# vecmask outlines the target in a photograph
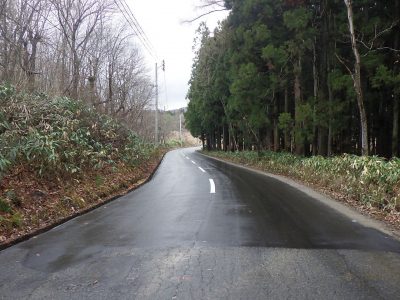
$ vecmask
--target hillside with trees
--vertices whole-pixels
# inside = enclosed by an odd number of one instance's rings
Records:
[[[229,17],[212,33],[204,23],[199,28],[195,46],[196,52],[188,95],[190,101],[187,114],[187,125],[193,135],[201,137],[208,149],[241,150],[251,149],[281,151],[286,151],[305,156],[316,155],[328,156],[336,154],[348,153],[360,155],[376,155],[387,158],[399,155],[400,40],[400,1],[338,0],[302,1],[274,0],[226,0],[223,6],[231,11]],[[222,1],[207,1],[219,5]]]
[[[124,19],[127,9],[121,1],[103,0],[72,1],[68,0],[20,0],[16,1],[0,0],[0,82],[10,84],[19,90],[45,94],[51,96],[67,96],[73,99],[84,99],[85,103],[93,107],[98,111],[116,118],[125,123],[133,130],[146,132],[143,128],[149,125],[143,123],[142,113],[148,108],[154,95],[154,86],[142,55],[133,41],[135,34]]]

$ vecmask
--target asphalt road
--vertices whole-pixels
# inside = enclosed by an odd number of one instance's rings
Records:
[[[363,226],[357,221],[279,180],[204,157],[190,148],[169,152],[152,180],[137,190],[115,201],[31,239],[0,252],[0,299],[400,299],[400,243],[376,229]]]

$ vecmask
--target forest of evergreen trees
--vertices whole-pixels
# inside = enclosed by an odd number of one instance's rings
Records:
[[[400,1],[344,0],[225,0],[224,5],[230,12],[228,18],[212,33],[203,22],[199,28],[195,46],[196,53],[188,95],[190,101],[186,118],[188,127],[194,136],[199,136],[209,150],[217,149],[232,150],[250,149],[282,151],[289,151],[301,155],[331,155],[345,153],[365,155],[376,155],[388,158],[399,155],[400,42]]]

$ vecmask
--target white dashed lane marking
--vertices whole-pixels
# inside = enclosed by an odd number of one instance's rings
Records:
[[[210,185],[210,192],[211,194],[215,194],[216,190],[215,188],[215,184],[213,180],[214,179],[209,179]]]

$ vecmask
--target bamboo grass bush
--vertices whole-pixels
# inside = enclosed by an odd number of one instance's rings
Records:
[[[81,101],[77,101],[64,97],[57,97],[51,98],[42,94],[31,94],[19,93],[11,86],[0,86],[0,176],[3,176],[14,167],[20,166],[29,167],[39,176],[58,177],[75,175],[88,168],[100,168],[105,165],[113,165],[117,160],[133,166],[146,159],[154,152],[155,148],[152,144],[146,143],[133,132],[123,125],[110,117],[98,112]]]

